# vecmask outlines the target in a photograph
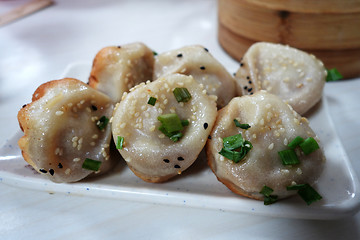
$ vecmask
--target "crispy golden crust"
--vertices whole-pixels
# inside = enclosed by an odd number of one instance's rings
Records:
[[[129,169],[138,177],[144,181],[151,183],[160,183],[165,182],[169,179],[173,177],[173,175],[159,176],[149,176],[138,171],[134,168],[129,165],[128,164]]]

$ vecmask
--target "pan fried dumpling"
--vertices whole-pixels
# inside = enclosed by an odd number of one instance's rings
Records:
[[[219,111],[217,119],[207,144],[207,155],[209,165],[219,180],[235,193],[252,198],[261,200],[265,198],[260,192],[264,186],[270,187],[275,191],[271,194],[277,195],[279,199],[287,197],[296,193],[296,191],[288,191],[285,187],[295,184],[314,184],[319,177],[324,167],[325,158],[321,147],[306,156],[298,146],[294,150],[300,162],[299,164],[288,165],[284,165],[278,152],[290,149],[288,145],[291,142],[298,136],[304,139],[312,138],[319,142],[318,138],[309,126],[307,119],[302,117],[294,111],[291,107],[276,96],[262,90],[250,95],[234,98],[227,106]],[[240,133],[243,141],[239,149],[233,150],[227,145],[230,136],[234,136],[238,137]],[[227,151],[235,151],[245,153],[245,157],[241,160],[225,155]],[[237,127],[234,122],[234,118],[241,124],[247,124],[251,127]]]
[[[115,103],[119,102],[123,93],[129,91],[129,89],[138,84],[152,79],[154,60],[153,51],[142,43],[132,43],[119,46],[105,47],[98,52],[94,60],[89,80],[89,85],[94,88],[108,95],[112,100]]]
[[[113,166],[113,162],[109,157],[109,146],[111,139],[111,127],[107,123],[112,114],[113,106],[109,97],[80,81],[75,79],[68,78],[64,79],[51,81],[43,84],[37,89],[33,95],[32,102],[21,109],[18,114],[18,120],[21,128],[24,132],[24,136],[19,139],[18,143],[24,158],[36,171],[45,175],[51,180],[55,182],[76,182],[95,172],[105,172]],[[95,165],[100,165],[100,169],[89,170],[82,167],[84,161],[95,163]]]
[[[302,115],[317,103],[321,98],[326,76],[326,70],[322,62],[314,56],[300,50],[287,46],[279,44],[260,42],[252,45],[245,54],[235,77],[239,94],[245,95],[252,94],[257,91],[263,90],[276,95],[292,106],[295,111]]]
[[[198,83],[203,84],[208,93],[212,95],[216,95],[218,98],[217,103],[219,108],[225,106],[236,94],[236,88],[234,79],[220,63],[209,53],[208,49],[198,45],[188,46],[179,49],[166,52],[156,56],[155,58],[154,75],[154,80],[162,76],[173,73],[179,73],[192,76]]]
[[[181,173],[189,167],[197,158],[204,146],[211,130],[217,114],[216,101],[216,96],[210,96],[206,94],[206,90],[193,79],[193,77],[180,74],[170,74],[152,82],[142,83],[134,87],[128,94],[124,94],[123,98],[115,108],[112,121],[112,128],[113,138],[122,156],[131,170],[139,177],[145,181],[152,182],[163,182]]]

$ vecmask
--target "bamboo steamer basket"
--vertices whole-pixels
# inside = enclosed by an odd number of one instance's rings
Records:
[[[261,41],[286,44],[313,54],[324,62],[326,68],[330,69],[335,67],[340,71],[345,78],[360,77],[360,0],[282,0],[218,0],[218,38],[221,45],[233,58],[239,60],[253,43]]]

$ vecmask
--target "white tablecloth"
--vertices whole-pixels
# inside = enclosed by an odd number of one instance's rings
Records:
[[[111,0],[98,1],[94,0],[80,1],[65,0],[56,2],[56,4],[0,28],[0,145],[18,130],[17,112],[24,103],[30,102],[31,96],[37,86],[44,82],[60,78],[67,65],[79,61],[91,62],[98,50],[106,46],[123,44],[138,41],[143,42],[156,51],[161,52],[192,44],[201,44],[210,49],[212,54],[231,72],[237,71],[237,63],[224,52],[217,41],[217,5],[215,0],[151,0],[147,1]],[[0,183],[0,239],[241,239],[360,239],[360,213],[348,218],[330,221],[301,220],[264,217],[247,214],[183,207],[175,207],[152,204],[44,192],[15,187]],[[328,98],[330,113],[345,149],[358,176],[360,176],[360,119],[360,99],[359,95],[360,78],[325,84],[325,93]],[[0,14],[9,10],[22,1],[0,1]]]

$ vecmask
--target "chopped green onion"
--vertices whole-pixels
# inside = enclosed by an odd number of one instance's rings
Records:
[[[238,135],[235,135],[223,138],[223,147],[219,153],[220,154],[228,159],[233,161],[237,163],[245,157],[247,153],[251,150],[253,146],[252,146],[251,142],[248,141],[243,139],[241,134],[236,134]]]
[[[337,81],[343,79],[343,77],[340,73],[336,68],[332,68],[334,69],[328,69],[326,70],[327,72],[326,82],[335,81]]]
[[[274,190],[269,187],[265,185],[264,185],[261,191],[259,192],[264,195],[264,205],[269,205],[275,203],[277,201],[278,197],[277,195],[271,195],[271,194],[273,191]]]
[[[251,127],[249,124],[242,124],[236,119],[233,120],[237,128],[238,127],[242,129],[246,129],[245,130]]]
[[[179,139],[184,135],[179,131],[183,130],[183,127],[189,125],[189,121],[187,120],[180,120],[180,119],[176,113],[169,113],[171,114],[166,114],[158,116],[158,120],[163,124],[158,129],[173,141],[175,142],[180,140]]]
[[[183,126],[188,126],[189,125],[189,121],[187,120],[181,120],[182,127]]]
[[[304,141],[304,139],[302,137],[298,136],[296,138],[291,141],[288,145],[289,148],[294,149]]]
[[[183,128],[182,124],[180,119],[176,113],[169,113],[171,114],[166,114],[158,116],[158,120],[162,123],[162,125],[166,131],[170,133],[173,132],[182,130]]]
[[[311,137],[310,137],[306,139],[305,139],[303,143],[300,144],[300,148],[301,148],[305,155],[307,155],[313,152],[318,149],[319,149],[319,146],[315,139]]]
[[[298,190],[298,195],[309,205],[314,202],[322,199],[322,196],[313,188],[308,184],[297,184],[299,185],[295,185],[289,186],[288,185],[287,190]]]
[[[277,201],[278,197],[277,195],[271,195],[269,196],[265,196],[264,199],[264,205],[269,205],[275,203]]]
[[[124,137],[118,136],[117,139],[116,148],[119,149],[123,149]]]
[[[178,103],[179,102],[187,102],[191,99],[191,95],[188,90],[187,88],[175,88],[173,92],[174,95]]]
[[[82,165],[82,169],[83,168],[88,170],[97,171],[100,169],[100,166],[102,162],[100,161],[94,160],[87,158],[86,158]]]
[[[234,150],[243,146],[244,142],[244,140],[241,134],[237,134],[235,135],[223,138],[223,146],[229,150]]]
[[[291,185],[286,187],[287,190],[298,190],[305,187],[307,185],[305,184],[298,184],[294,185]]]
[[[107,125],[109,121],[109,118],[105,117],[107,116],[103,116],[99,119],[100,120],[96,122],[97,127],[101,130],[105,129],[105,128]]]
[[[264,185],[261,191],[259,192],[265,196],[270,196],[270,195],[273,191],[273,189],[265,185]]]
[[[179,141],[179,139],[184,135],[180,132],[177,132],[172,135],[168,137],[170,138],[170,139],[175,142]]]
[[[155,51],[152,51],[154,56],[157,56],[159,54]]]
[[[155,105],[157,99],[153,97],[150,97],[147,103],[153,106]]]
[[[292,149],[285,149],[287,150],[279,151],[278,153],[282,161],[283,165],[292,165],[299,164],[300,162],[294,150]]]

